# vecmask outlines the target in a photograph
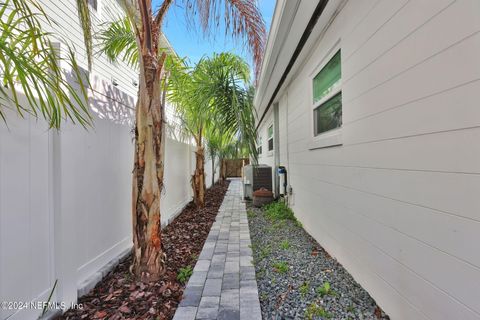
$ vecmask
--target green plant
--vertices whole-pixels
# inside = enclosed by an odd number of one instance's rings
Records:
[[[180,283],[185,284],[193,273],[192,267],[190,266],[185,266],[187,267],[180,268],[178,273],[177,275],[177,279]]]
[[[265,206],[264,205],[265,214],[267,218],[273,221],[278,220],[290,220],[295,221],[296,219],[292,210],[288,207],[287,207],[285,203],[280,201],[278,202],[274,202]]]
[[[261,269],[257,272],[256,273],[256,279],[258,280],[264,277],[265,273],[265,271],[263,268]]]
[[[253,104],[253,94],[249,93],[250,73],[248,64],[241,57],[231,53],[222,53],[200,59],[193,68],[186,66],[176,66],[170,73],[168,84],[168,99],[174,105],[181,122],[181,131],[195,142],[195,168],[192,183],[195,204],[199,207],[203,207],[205,199],[205,174],[204,170],[205,158],[205,145],[213,163],[215,158],[224,156],[222,151],[237,141],[246,144],[253,143],[256,137],[255,126],[255,110]]]
[[[323,285],[323,286],[317,288],[316,290],[317,294],[323,297],[327,295],[335,295],[335,292],[332,290],[329,282],[325,282]]]
[[[255,216],[255,212],[252,210],[248,210],[247,213],[247,217],[249,220],[253,218]]]
[[[273,268],[274,268],[276,272],[281,273],[285,273],[287,272],[289,268],[287,263],[283,261],[280,261],[273,264]]]
[[[309,293],[310,287],[310,283],[307,281],[306,281],[299,287],[299,291],[303,297],[304,296]]]
[[[267,258],[271,253],[271,247],[270,245],[266,245],[260,250],[259,255],[259,259],[262,259],[260,260]]]
[[[65,39],[58,39],[67,50],[65,55],[61,54],[58,48],[53,41],[57,36],[45,30],[53,28],[53,23],[46,14],[38,1],[28,0],[5,0],[0,2],[0,19],[1,23],[0,34],[0,98],[1,102],[0,111],[0,121],[7,123],[7,110],[11,110],[23,118],[27,115],[37,118],[45,119],[49,127],[59,129],[62,121],[69,119],[74,123],[78,123],[85,127],[90,127],[92,123],[92,118],[89,112],[88,98],[90,85],[82,70],[77,64],[74,49],[70,47]],[[66,78],[64,66],[68,66],[70,70]]]
[[[354,305],[349,305],[346,309],[347,312],[353,313],[355,312],[355,308]]]
[[[280,243],[280,247],[285,250],[288,250],[290,248],[290,244],[288,240],[284,240]]]
[[[323,307],[320,306],[315,303],[311,303],[307,308],[305,314],[305,318],[311,320],[320,317],[328,319],[332,317],[332,315],[326,311]]]

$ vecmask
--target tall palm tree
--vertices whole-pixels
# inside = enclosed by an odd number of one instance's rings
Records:
[[[46,119],[51,128],[59,128],[62,120],[69,119],[86,127],[91,124],[91,118],[88,111],[88,81],[77,64],[73,51],[69,47],[67,56],[63,56],[51,40],[51,34],[44,31],[40,22],[51,23],[40,6],[34,0],[5,0],[0,3],[0,77],[1,81],[0,90],[0,117],[7,122],[5,109],[13,108],[22,118],[27,114]],[[71,67],[71,75],[75,82],[69,82],[61,66],[63,62]]]
[[[189,136],[193,137],[196,145],[196,165],[192,180],[192,185],[194,196],[194,200],[197,206],[203,207],[205,203],[205,145],[209,146],[210,153],[221,148],[235,139],[240,139],[246,141],[254,141],[255,137],[254,120],[254,109],[250,99],[250,92],[248,88],[250,71],[247,63],[238,56],[230,53],[215,54],[210,58],[203,58],[198,62],[193,70],[186,72],[173,72],[169,81],[168,93],[169,99],[176,107],[182,121],[183,128]],[[256,151],[253,147],[252,151]]]
[[[151,0],[120,0],[127,16],[126,20],[114,22],[103,34],[104,38],[102,49],[111,59],[126,57],[131,63],[139,65],[139,90],[135,116],[135,143],[132,197],[132,210],[134,253],[132,270],[141,280],[150,281],[158,279],[165,270],[165,256],[162,247],[160,224],[160,201],[164,172],[164,142],[165,138],[164,113],[166,80],[169,72],[166,68],[167,52],[159,45],[163,22],[174,0],[163,0],[156,12],[152,10]],[[192,21],[197,22],[205,33],[219,25],[222,18],[229,34],[238,39],[245,40],[251,52],[258,72],[261,62],[265,40],[265,26],[256,4],[256,0],[182,0],[188,16]],[[80,16],[83,22],[86,17]],[[112,32],[116,28],[120,32]]]

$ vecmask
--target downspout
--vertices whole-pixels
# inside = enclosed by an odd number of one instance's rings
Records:
[[[279,179],[278,168],[280,165],[280,154],[279,131],[279,104],[275,103],[273,108],[274,126],[273,124],[274,134],[274,166],[273,170],[274,178],[274,191],[275,197],[279,197],[280,191],[280,183]]]

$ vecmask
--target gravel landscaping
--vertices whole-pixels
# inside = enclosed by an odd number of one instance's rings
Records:
[[[248,216],[254,260],[263,319],[389,319],[369,295],[336,260],[329,256],[313,238],[305,232],[301,226],[290,213],[289,217],[267,216],[264,209],[249,207]],[[278,211],[283,206],[274,205]]]

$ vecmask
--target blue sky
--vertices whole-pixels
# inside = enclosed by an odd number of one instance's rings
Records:
[[[176,4],[171,7],[166,18],[163,30],[175,50],[180,57],[188,57],[191,63],[197,62],[204,55],[208,56],[216,52],[233,52],[242,56],[251,64],[251,58],[241,43],[237,43],[230,38],[225,36],[223,30],[219,29],[214,36],[207,39],[203,36],[200,30],[195,30],[187,26],[182,1],[176,1]],[[267,33],[272,18],[275,5],[275,0],[258,0],[260,9],[267,26]],[[159,0],[152,0],[154,10],[161,1]]]

